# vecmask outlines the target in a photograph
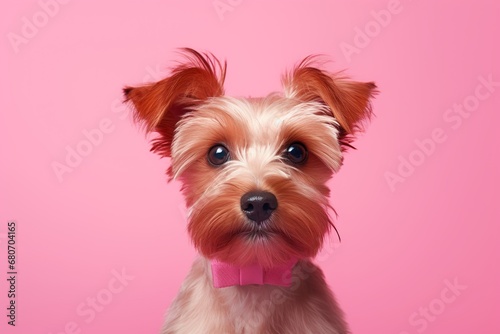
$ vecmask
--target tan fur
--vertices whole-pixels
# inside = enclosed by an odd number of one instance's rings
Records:
[[[347,326],[343,319],[343,315],[327,285],[320,269],[308,260],[300,261],[293,270],[291,287],[287,288],[267,285],[261,286],[243,286],[218,289],[212,286],[210,267],[207,260],[201,256],[193,265],[191,271],[184,282],[176,299],[170,307],[162,334],[237,334],[341,334],[348,333]]]
[[[156,83],[136,88],[126,87],[126,99],[132,102],[136,110],[135,117],[149,130],[160,134],[154,141],[152,150],[163,156],[172,157],[168,175],[181,180],[189,214],[188,233],[202,256],[194,265],[169,312],[163,333],[301,333],[348,333],[342,314],[326,284],[320,269],[310,262],[322,245],[323,239],[333,225],[330,218],[329,190],[326,183],[342,164],[343,152],[363,120],[371,116],[370,98],[375,94],[375,84],[354,82],[345,77],[330,74],[313,66],[313,58],[308,57],[283,78],[284,94],[274,93],[262,98],[236,98],[223,96],[225,66],[212,56],[185,49],[188,61],[174,69],[171,76]],[[213,288],[209,259],[215,259],[240,266],[257,263],[266,268],[286,263],[291,257],[302,259],[293,269],[293,285],[285,289],[267,285],[220,288]],[[278,200],[278,207],[262,225],[263,234],[255,234],[256,224],[248,220],[240,206],[240,197],[255,190],[272,192]],[[293,164],[284,153],[288,146],[297,142],[302,143],[308,149],[308,159],[302,164]],[[217,144],[223,144],[230,152],[230,160],[220,166],[211,165],[206,157],[210,149]]]

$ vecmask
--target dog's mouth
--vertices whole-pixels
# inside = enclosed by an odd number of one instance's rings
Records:
[[[269,237],[279,232],[272,228],[266,223],[261,223],[263,224],[254,225],[247,227],[243,228],[235,233],[235,236],[239,236],[247,238]]]
[[[273,230],[262,228],[256,228],[254,229],[242,232],[239,234],[241,235],[248,238],[255,239],[266,239],[278,234],[278,232]]]
[[[240,236],[245,238],[254,239],[267,239],[274,236],[281,234],[281,232],[276,229],[271,227],[268,222],[263,222],[257,225],[254,225],[248,228],[245,228],[235,233],[235,236]]]

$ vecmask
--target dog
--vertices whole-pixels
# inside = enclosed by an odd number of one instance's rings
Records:
[[[371,100],[378,91],[374,82],[355,82],[340,72],[333,74],[322,69],[318,56],[308,56],[282,77],[283,92],[270,94],[261,98],[237,98],[223,95],[226,65],[211,54],[186,48],[181,51],[185,60],[171,70],[170,75],[161,81],[140,86],[124,88],[125,101],[131,103],[135,119],[148,132],[155,132],[151,150],[163,157],[171,158],[167,174],[170,179],[180,180],[188,211],[188,233],[200,256],[194,263],[177,296],[168,311],[162,333],[189,334],[205,333],[222,334],[251,333],[344,334],[349,332],[344,316],[326,282],[322,270],[311,261],[322,246],[325,235],[335,228],[329,213],[334,211],[329,202],[329,190],[326,183],[341,166],[344,152],[351,147],[355,135],[372,115]]]

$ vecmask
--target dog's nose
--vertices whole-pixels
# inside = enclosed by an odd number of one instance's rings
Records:
[[[278,201],[274,194],[266,191],[252,191],[243,195],[240,202],[242,210],[248,218],[257,223],[259,223],[269,218],[278,205]]]

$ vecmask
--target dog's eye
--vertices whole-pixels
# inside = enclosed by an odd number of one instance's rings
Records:
[[[230,157],[228,149],[222,145],[219,144],[214,146],[209,150],[208,155],[208,161],[213,165],[218,166],[223,164],[228,161]]]
[[[308,155],[308,152],[306,148],[303,144],[296,142],[298,143],[293,143],[286,149],[285,154],[286,158],[291,162],[295,164],[300,164],[304,163],[307,159]]]

